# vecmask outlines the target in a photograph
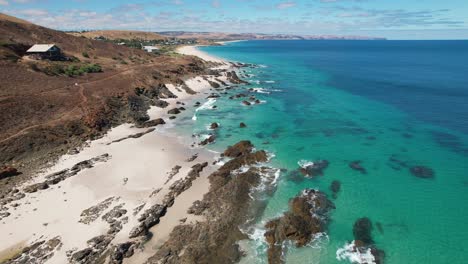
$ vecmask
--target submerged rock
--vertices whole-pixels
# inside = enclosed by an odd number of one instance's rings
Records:
[[[354,161],[349,164],[349,167],[354,170],[359,171],[364,174],[368,173],[367,172],[367,170],[361,165],[361,161]]]
[[[356,221],[353,227],[353,233],[355,240],[358,240],[364,242],[365,244],[369,244],[373,243],[372,236],[371,232],[373,228],[372,223],[369,218],[365,217],[361,218]]]
[[[303,166],[301,169],[301,171],[304,175],[312,177],[319,176],[323,176],[323,171],[329,166],[329,162],[326,160],[319,160],[317,161],[311,162],[306,165],[308,166]]]
[[[426,178],[424,179],[434,178],[435,174],[433,170],[431,168],[424,166],[415,166],[411,168],[410,167],[410,172],[415,176],[419,178]]]
[[[341,184],[338,180],[334,180],[331,184],[330,186],[330,190],[331,190],[333,194],[333,198],[337,199],[337,195],[341,188]]]
[[[297,248],[304,246],[311,241],[314,235],[325,231],[329,219],[328,214],[330,210],[335,208],[333,203],[327,199],[326,195],[319,191],[311,189],[306,189],[299,195],[290,201],[289,210],[282,216],[267,223],[265,226],[267,230],[264,235],[266,240],[269,245],[268,254],[268,259],[269,263],[283,263],[282,255],[284,255],[283,248],[283,243],[288,240],[294,242]]]
[[[241,122],[239,126],[241,128],[246,128],[247,126],[245,123]]]

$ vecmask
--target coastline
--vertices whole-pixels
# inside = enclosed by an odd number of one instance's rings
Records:
[[[147,111],[151,120],[163,119],[167,124],[139,128],[132,124],[124,124],[111,129],[101,138],[89,142],[77,153],[67,154],[61,157],[52,166],[11,193],[13,198],[1,208],[7,212],[1,217],[0,234],[6,238],[0,242],[0,261],[13,259],[11,263],[22,261],[31,254],[25,246],[36,245],[55,245],[45,248],[39,246],[47,263],[76,262],[77,255],[92,247],[89,242],[100,236],[109,240],[106,246],[123,244],[128,243],[129,235],[138,225],[142,212],[149,211],[156,205],[167,203],[168,196],[172,198],[166,212],[146,231],[155,235],[149,240],[143,240],[145,246],[138,249],[132,247],[133,254],[122,263],[142,263],[154,254],[154,249],[163,244],[173,229],[182,222],[190,224],[203,218],[186,213],[194,202],[201,199],[209,190],[208,176],[220,167],[214,163],[219,157],[214,153],[204,149],[200,146],[194,147],[182,142],[176,134],[169,134],[164,130],[176,122],[171,120],[168,110],[176,108],[192,108],[185,105],[187,101],[206,97],[215,80],[215,76],[198,76],[185,81],[185,85],[197,94],[191,95],[180,85],[166,84],[167,88],[178,97],[164,99],[168,104],[166,108],[152,107]],[[227,62],[204,53],[193,47],[181,48],[181,53],[196,56],[208,62],[215,63],[218,68],[229,69],[232,65]],[[179,183],[184,183],[199,164],[208,164],[199,171],[195,179],[190,179],[184,192],[173,194]],[[116,217],[106,220],[105,215],[117,213]],[[116,222],[119,226],[115,234],[111,232],[115,227]],[[216,78],[229,82],[226,76]]]
[[[177,48],[177,52],[181,54],[192,56],[195,56],[200,58],[203,60],[210,62],[225,64],[227,63],[226,61],[220,58],[218,58],[200,50],[196,47],[198,47],[201,45],[197,45],[195,46],[184,46]]]

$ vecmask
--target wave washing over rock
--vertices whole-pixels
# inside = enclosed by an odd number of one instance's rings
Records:
[[[317,234],[321,234],[325,231],[329,219],[328,214],[330,210],[335,208],[334,204],[327,198],[325,194],[317,190],[307,189],[290,201],[290,210],[282,216],[267,223],[265,226],[267,230],[264,235],[269,245],[268,252],[268,262],[271,264],[284,263],[285,249],[286,251],[285,243],[289,241],[294,242],[297,247],[302,247],[309,243]]]

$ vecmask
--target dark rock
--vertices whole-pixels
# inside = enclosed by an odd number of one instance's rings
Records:
[[[241,122],[239,126],[241,128],[246,128],[247,126],[245,123]]]
[[[147,121],[140,125],[138,125],[136,126],[140,128],[144,128],[155,127],[156,126],[165,124],[165,122],[162,118],[158,118],[153,120]]]
[[[25,187],[23,191],[27,193],[33,193],[38,191],[39,190],[49,189],[49,185],[45,182],[41,182],[43,183],[39,183],[27,186],[28,187]]]
[[[6,178],[16,176],[22,174],[15,168],[6,166],[2,168],[0,168],[0,180]]]
[[[251,104],[251,103],[247,101],[244,101],[241,103],[247,106],[250,106]]]
[[[217,123],[213,123],[210,125],[210,129],[214,130],[215,129],[219,128],[219,124]]]
[[[181,111],[185,111],[186,109],[183,107],[182,107],[177,108]]]
[[[176,119],[176,116],[170,116],[169,119],[171,120]]]
[[[169,110],[167,113],[171,115],[176,115],[181,113],[181,112],[178,108],[174,108],[174,109]]]
[[[354,170],[359,171],[364,174],[368,173],[367,172],[365,168],[361,165],[361,161],[354,161],[350,163],[349,166],[351,168]]]
[[[84,249],[79,251],[73,254],[71,258],[71,261],[76,263],[80,263],[84,260],[92,253],[92,249],[88,248],[86,248]]]
[[[205,145],[213,143],[216,139],[216,136],[214,135],[210,135],[210,136],[198,144],[203,145]]]
[[[411,168],[410,167],[410,172],[415,176],[419,178],[430,179],[430,178],[434,178],[435,174],[433,170],[431,168],[424,166],[415,166]]]

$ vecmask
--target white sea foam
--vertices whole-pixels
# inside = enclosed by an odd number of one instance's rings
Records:
[[[306,169],[307,167],[315,165],[314,164],[314,162],[313,161],[301,160],[299,162],[298,160],[298,165],[302,168]]]
[[[196,109],[194,114],[192,118],[192,120],[196,121],[197,119],[196,113],[199,111],[208,109],[212,109],[213,105],[215,104],[217,100],[214,98],[209,98],[205,103]]]
[[[275,81],[265,81],[265,83],[275,83]]]
[[[342,261],[347,260],[352,263],[367,264],[375,264],[375,259],[371,252],[371,249],[367,249],[363,252],[357,249],[355,245],[355,241],[350,242],[352,243],[347,243],[341,248],[337,250],[336,255],[337,260]]]
[[[257,93],[270,94],[271,92],[267,89],[259,87],[257,88],[252,88],[252,92],[253,91]]]

